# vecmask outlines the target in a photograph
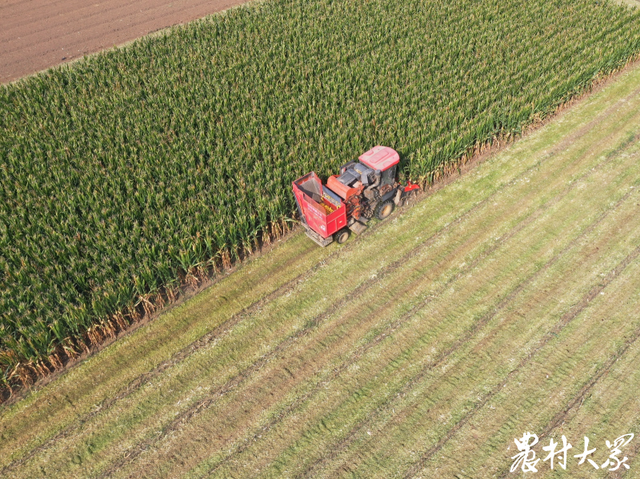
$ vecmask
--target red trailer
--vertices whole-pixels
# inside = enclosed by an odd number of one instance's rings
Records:
[[[326,246],[334,240],[341,244],[347,240],[351,231],[358,234],[365,230],[367,221],[374,216],[383,219],[391,214],[395,206],[401,203],[406,197],[420,187],[409,182],[405,187],[396,182],[396,174],[399,157],[398,153],[390,147],[377,146],[359,157],[359,162],[350,162],[341,167],[339,175],[330,176],[326,185],[322,185],[320,178],[313,172],[303,176],[293,182],[293,188],[302,224],[308,236],[321,246]]]
[[[330,244],[334,239],[333,235],[337,232],[336,241],[342,243],[348,239],[349,233],[346,228],[347,224],[346,206],[338,196],[322,184],[315,172],[311,172],[293,182],[293,188],[303,225],[312,239],[322,246]]]

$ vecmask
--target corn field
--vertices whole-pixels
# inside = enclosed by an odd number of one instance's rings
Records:
[[[280,234],[296,210],[290,181],[313,169],[324,177],[376,144],[390,145],[401,153],[402,176],[426,182],[435,180],[447,166],[497,137],[517,134],[640,53],[640,12],[598,0],[272,0],[246,5],[160,34],[0,88],[0,384],[5,387],[49,371],[135,319],[143,311],[150,312],[171,298],[183,283],[193,281],[255,249],[259,241]]]

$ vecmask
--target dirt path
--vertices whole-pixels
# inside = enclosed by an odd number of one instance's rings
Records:
[[[247,0],[145,0],[137,2],[122,0],[96,0],[92,3],[78,0],[8,0],[0,4],[0,83],[6,83],[50,67],[77,59],[85,55],[125,43],[154,31],[184,23],[243,3]]]

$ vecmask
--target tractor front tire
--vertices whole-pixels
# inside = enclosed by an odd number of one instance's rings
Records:
[[[336,236],[336,241],[338,244],[342,244],[346,242],[350,236],[350,234],[349,230],[345,228],[337,233]]]
[[[392,200],[388,200],[379,204],[376,209],[376,215],[378,219],[383,220],[387,218],[393,212],[395,205]]]

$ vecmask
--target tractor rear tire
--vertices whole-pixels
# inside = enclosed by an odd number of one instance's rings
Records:
[[[388,200],[379,204],[376,209],[376,215],[378,219],[383,220],[387,218],[393,212],[395,205],[392,200]]]
[[[336,241],[338,244],[342,244],[346,242],[349,238],[350,234],[349,230],[345,228],[337,233],[336,236]]]

